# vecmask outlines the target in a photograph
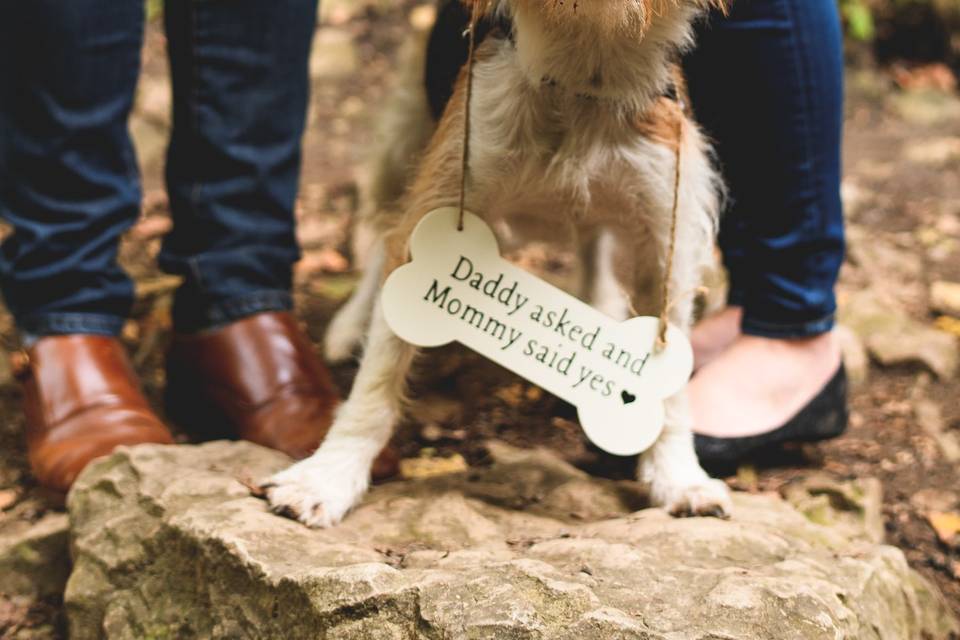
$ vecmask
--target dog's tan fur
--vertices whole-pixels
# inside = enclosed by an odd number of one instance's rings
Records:
[[[691,22],[714,0],[473,0],[483,12],[507,11],[514,22],[515,40],[488,38],[476,52],[466,206],[498,228],[520,229],[526,237],[542,233],[555,240],[558,231],[585,241],[587,294],[606,311],[623,316],[628,302],[604,300],[623,290],[636,313],[656,316],[664,303],[660,294],[669,243],[677,144],[681,146],[679,222],[670,290],[679,294],[671,302],[670,321],[688,331],[692,324],[692,293],[711,258],[721,188],[705,142],[694,123],[676,101],[663,97],[678,73],[671,59],[691,42]],[[312,526],[329,526],[340,520],[366,490],[371,462],[390,436],[403,411],[405,381],[416,350],[390,333],[375,299],[381,278],[409,260],[407,241],[423,214],[440,207],[458,204],[467,77],[464,73],[421,161],[418,172],[396,213],[380,212],[372,219],[382,233],[375,270],[334,323],[327,340],[328,355],[344,357],[361,338],[360,327],[372,313],[366,348],[352,393],[343,405],[325,442],[314,456],[274,476],[267,485],[271,506]],[[723,484],[709,479],[698,464],[693,449],[690,414],[684,392],[667,401],[667,423],[661,439],[641,458],[638,477],[650,484],[652,500],[678,514],[721,514],[729,511],[729,497]]]

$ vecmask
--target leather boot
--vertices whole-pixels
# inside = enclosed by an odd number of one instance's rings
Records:
[[[266,312],[245,318],[219,329],[198,334],[175,336],[168,355],[166,404],[168,416],[192,434],[203,439],[240,438],[282,451],[297,459],[305,458],[317,448],[329,429],[339,397],[327,370],[289,312]],[[388,452],[381,455],[374,471],[375,478],[390,475],[396,470],[396,457]]]
[[[92,459],[108,454],[118,446],[151,443],[169,444],[173,442],[170,432],[155,414],[144,396],[122,345],[115,338],[87,335],[66,335],[40,338],[15,364],[15,375],[22,385],[28,457],[33,473],[41,485],[56,491],[67,491],[81,471]]]

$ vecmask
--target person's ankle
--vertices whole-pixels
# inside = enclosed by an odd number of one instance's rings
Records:
[[[691,334],[691,343],[694,351],[695,363],[695,369],[701,368],[717,357],[739,337],[742,314],[742,308],[734,306],[728,306],[715,313],[704,318],[696,324]]]
[[[841,351],[838,339],[833,331],[823,333],[811,336],[784,338],[757,336],[750,334],[743,334],[739,338],[746,341],[756,341],[771,349],[781,349],[806,354],[813,360],[819,361],[823,359],[830,361],[835,359],[839,361]]]

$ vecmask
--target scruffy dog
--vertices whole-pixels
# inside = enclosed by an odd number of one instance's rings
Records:
[[[705,141],[684,110],[684,92],[675,59],[692,42],[692,21],[721,0],[464,0],[483,13],[496,12],[511,19],[511,34],[494,33],[483,41],[475,55],[466,207],[499,230],[510,229],[508,241],[517,243],[542,232],[554,238],[560,229],[580,239],[586,258],[583,294],[609,313],[623,316],[627,307],[640,315],[660,314],[674,201],[677,145],[681,145],[675,257],[671,282],[670,321],[688,332],[692,324],[694,291],[712,254],[722,189]],[[373,225],[383,232],[360,288],[333,324],[327,340],[328,356],[344,357],[360,342],[369,318],[366,346],[355,383],[323,444],[313,456],[273,476],[263,485],[272,508],[316,528],[338,523],[366,492],[372,463],[390,437],[403,412],[406,380],[417,350],[391,333],[379,307],[377,292],[384,277],[409,260],[408,241],[416,224],[428,211],[459,203],[468,74],[461,73],[452,97],[425,151],[398,214],[379,214]],[[655,445],[641,456],[637,478],[649,484],[652,501],[677,515],[725,515],[731,508],[726,485],[707,476],[695,456],[687,396],[682,392],[667,400],[665,429]],[[424,137],[425,98],[407,98],[421,110],[401,116],[391,142],[405,153],[416,152],[416,137]],[[630,300],[618,305],[602,282],[613,273]],[[387,200],[392,187],[380,185]]]

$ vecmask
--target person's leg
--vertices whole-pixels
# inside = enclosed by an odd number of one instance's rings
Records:
[[[225,1],[167,0],[165,14],[174,89],[174,123],[166,174],[174,224],[159,257],[162,269],[185,278],[174,299],[174,338],[167,357],[167,415],[198,436],[243,438],[302,458],[317,448],[331,422],[338,395],[327,371],[291,313],[292,265],[301,257],[294,230],[294,204],[299,182],[301,143],[308,103],[310,46],[316,25],[317,0],[241,0]],[[389,475],[396,464],[382,456],[374,475]]]
[[[0,250],[0,269],[4,298],[27,342],[26,356],[13,363],[21,387],[28,458],[36,479],[47,488],[65,491],[89,461],[112,451],[117,445],[172,442],[170,434],[150,408],[116,334],[121,328],[133,299],[133,284],[116,263],[119,236],[137,218],[140,202],[137,170],[126,126],[138,74],[143,25],[143,3],[100,0],[0,2],[0,213],[14,228]]]
[[[116,261],[119,237],[138,217],[140,198],[136,162],[126,127],[138,75],[143,25],[143,2],[106,2],[99,0],[0,2],[0,184],[0,214],[15,230],[0,248],[0,276],[4,299],[22,332],[34,335],[82,333],[112,335],[119,332],[133,299],[133,285]]]
[[[176,331],[189,333],[224,324],[262,311],[285,311],[291,308],[292,265],[301,257],[295,236],[293,208],[298,186],[301,149],[309,92],[308,69],[309,51],[316,20],[317,0],[237,0],[233,2],[197,2],[190,0],[167,0],[165,14],[174,87],[174,123],[166,174],[174,225],[159,255],[160,267],[185,279],[174,300],[174,320]]]
[[[701,370],[690,385],[698,433],[718,436],[750,435],[772,430],[795,415],[832,378],[839,364],[839,350],[831,334],[836,306],[834,288],[844,252],[843,223],[840,195],[840,165],[843,91],[842,38],[834,0],[757,0],[733,4],[729,18],[716,16],[701,31],[698,47],[685,62],[693,105],[701,124],[714,140],[732,201],[722,224],[720,240],[731,279],[731,304],[743,309],[727,311],[720,323],[740,322],[740,334],[706,325],[711,331],[735,340]]]

